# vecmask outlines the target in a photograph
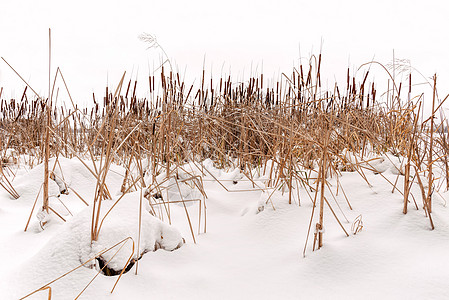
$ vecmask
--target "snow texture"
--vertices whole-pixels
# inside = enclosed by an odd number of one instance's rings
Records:
[[[325,213],[324,248],[312,252],[313,229],[304,258],[302,254],[313,204],[304,188],[300,188],[301,206],[295,204],[289,205],[286,195],[277,189],[271,198],[273,205],[267,201],[267,195],[259,190],[248,192],[227,192],[207,174],[204,179],[207,196],[207,233],[198,235],[198,206],[187,206],[198,244],[193,243],[183,205],[173,205],[171,209],[172,226],[151,216],[147,204],[143,205],[141,238],[139,253],[147,252],[138,262],[138,275],[134,275],[136,266],[123,276],[111,295],[110,291],[117,277],[98,276],[82,295],[81,299],[343,299],[445,299],[449,291],[449,255],[449,213],[446,204],[449,194],[443,192],[434,196],[432,217],[436,228],[432,232],[428,219],[423,211],[419,188],[415,182],[411,187],[417,201],[418,211],[411,198],[407,215],[402,214],[403,198],[384,178],[372,172],[365,172],[371,187],[355,172],[343,172],[339,179],[353,208],[350,210],[342,193],[336,193],[336,177],[328,178],[337,202],[327,191],[326,196],[348,233],[352,223],[361,213],[364,227],[361,232],[347,238],[326,206]],[[13,200],[4,191],[0,191],[0,237],[2,241],[0,255],[3,259],[3,273],[0,283],[1,299],[17,299],[74,268],[97,253],[128,237],[132,237],[137,246],[140,190],[124,196],[103,223],[98,241],[90,243],[90,221],[92,206],[86,207],[73,193],[59,196],[71,208],[73,215],[67,223],[55,222],[43,231],[35,230],[22,231],[39,184],[39,172],[32,170],[18,176],[29,178],[29,191],[22,189],[21,199]],[[97,267],[83,267],[52,284],[53,299],[74,299],[97,273]],[[122,269],[132,250],[132,244],[129,240],[110,262],[112,267]],[[215,169],[211,163],[204,162],[203,166],[219,179],[235,179],[239,171],[234,170],[226,171]],[[85,172],[77,169],[75,160],[66,169],[72,170],[70,184],[75,186],[84,180]],[[247,190],[252,188],[252,183],[242,177],[236,185],[231,181],[222,181],[229,190]],[[391,169],[383,166],[383,176],[394,183],[397,177]],[[111,187],[121,188],[121,176],[110,177]],[[119,197],[114,195],[114,200],[103,201],[103,215]],[[183,243],[182,237],[186,238],[186,244],[176,251],[152,251],[160,247],[169,250],[175,249]],[[41,292],[29,299],[46,299],[45,293]],[[85,181],[85,190],[93,189],[94,182]],[[403,176],[398,176],[397,187],[403,187]],[[111,258],[116,248],[103,255],[107,259]],[[25,182],[19,177],[13,183]],[[317,222],[316,213],[311,227]]]

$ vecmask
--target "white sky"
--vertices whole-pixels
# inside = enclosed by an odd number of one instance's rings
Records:
[[[136,37],[144,31],[155,35],[175,66],[183,73],[191,84],[194,78],[200,79],[204,56],[208,77],[212,71],[217,74],[231,72],[236,79],[245,79],[252,73],[263,71],[265,78],[278,78],[279,72],[291,73],[292,67],[298,65],[301,50],[302,59],[306,61],[311,53],[318,54],[323,41],[322,82],[332,87],[336,78],[341,86],[345,86],[346,70],[349,65],[353,74],[360,65],[373,59],[386,64],[391,61],[394,48],[396,58],[409,59],[412,65],[429,78],[437,72],[440,97],[449,93],[449,59],[447,54],[449,41],[449,19],[446,15],[449,5],[444,1],[272,1],[158,1],[77,1],[3,1],[0,5],[0,53],[41,95],[48,95],[48,27],[52,28],[52,67],[60,66],[71,91],[78,103],[91,101],[93,91],[101,97],[108,78],[111,85],[116,85],[124,70],[135,78],[138,70],[138,90],[141,97],[148,92],[147,84],[148,66],[159,66],[161,51],[150,50]],[[4,62],[0,60],[0,87],[4,87],[4,97],[20,98],[24,87]],[[388,77],[379,71],[375,76],[379,84]],[[413,74],[415,83],[422,80]]]

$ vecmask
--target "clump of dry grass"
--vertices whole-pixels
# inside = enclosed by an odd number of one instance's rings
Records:
[[[111,163],[123,165],[126,170],[122,187],[122,193],[140,189],[156,215],[170,219],[170,199],[152,196],[164,193],[157,179],[163,173],[166,180],[174,179],[177,185],[187,183],[200,191],[204,198],[195,200],[204,211],[205,222],[206,196],[201,178],[192,174],[181,180],[178,173],[186,172],[182,166],[187,162],[195,163],[204,175],[209,171],[200,165],[204,159],[211,158],[218,168],[239,168],[242,174],[258,188],[252,177],[254,168],[269,176],[264,190],[281,188],[288,193],[289,204],[296,198],[300,205],[299,192],[296,197],[294,188],[305,187],[313,205],[308,234],[315,226],[314,249],[323,246],[324,208],[328,207],[346,235],[348,234],[325,195],[329,189],[328,178],[341,175],[342,170],[357,172],[370,185],[364,171],[377,171],[370,165],[369,152],[380,154],[390,153],[406,158],[400,173],[405,176],[403,190],[381,174],[393,188],[404,196],[403,212],[407,213],[410,194],[418,209],[414,196],[410,192],[412,184],[417,182],[421,188],[424,210],[434,228],[431,216],[431,200],[436,184],[432,166],[440,163],[446,175],[446,189],[449,189],[449,175],[447,127],[437,126],[433,116],[442,109],[436,95],[436,76],[433,83],[434,93],[432,113],[429,119],[419,122],[422,111],[422,97],[410,98],[412,83],[409,76],[409,92],[406,100],[401,99],[402,83],[398,86],[391,76],[392,89],[388,91],[386,99],[380,99],[373,83],[368,82],[369,70],[364,75],[361,82],[347,73],[346,89],[342,89],[336,84],[332,91],[321,91],[321,54],[288,74],[284,74],[276,83],[266,87],[263,73],[245,83],[233,83],[230,77],[206,81],[203,74],[200,87],[188,86],[177,73],[166,74],[163,66],[159,78],[149,75],[148,86],[150,98],[139,99],[136,95],[137,81],[126,84],[124,73],[113,95],[107,86],[101,104],[93,93],[93,107],[81,109],[72,102],[72,108],[51,106],[40,97],[28,99],[26,87],[20,101],[0,100],[0,135],[3,149],[14,148],[21,154],[32,154],[36,164],[50,157],[61,155],[69,157],[87,158],[100,163],[91,170],[98,181],[92,209],[92,240],[97,240],[101,227],[100,211],[102,200],[111,198],[105,180]],[[345,151],[357,153],[361,159],[357,162],[349,161],[345,155]],[[312,226],[316,207],[319,211],[318,223]],[[192,222],[186,208],[186,213],[194,240]],[[148,168],[144,169],[141,162],[143,158],[148,160]],[[152,180],[148,187],[143,179],[147,175]],[[58,69],[59,75],[68,91],[62,72]],[[130,169],[133,161],[137,167],[137,172]],[[160,85],[160,93],[156,92],[156,84]]]

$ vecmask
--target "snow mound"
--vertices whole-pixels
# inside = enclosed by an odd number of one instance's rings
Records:
[[[26,291],[36,289],[57,278],[61,275],[74,269],[84,263],[89,261],[84,267],[51,285],[58,291],[64,291],[69,281],[86,278],[86,272],[92,275],[100,269],[100,260],[92,259],[101,253],[100,259],[104,262],[109,262],[107,267],[118,272],[125,269],[129,260],[136,261],[145,253],[162,249],[170,251],[176,250],[184,244],[184,240],[178,230],[172,226],[161,221],[149,213],[149,207],[145,204],[146,198],[142,199],[140,244],[139,240],[139,225],[140,191],[125,195],[114,207],[115,200],[104,200],[101,205],[101,214],[100,221],[105,216],[97,241],[91,242],[91,225],[92,207],[87,207],[63,225],[60,229],[36,255],[17,268],[10,280],[26,287]],[[77,282],[74,286],[74,292],[78,291],[82,283]],[[20,288],[16,291],[26,292]],[[105,215],[110,209],[110,214]]]
[[[85,160],[81,161],[77,158],[68,159],[63,157],[59,157],[58,162],[55,166],[55,159],[50,160],[49,165],[54,175],[54,179],[61,191],[67,188],[70,190],[74,190],[82,196],[86,196],[86,198],[95,192],[95,185],[91,182],[96,182],[96,178],[93,174],[95,171],[95,167],[92,161]],[[111,165],[106,181],[108,188],[112,195],[116,195],[119,194],[124,171],[122,167],[115,165]],[[99,167],[98,163],[96,163],[97,170]]]
[[[144,253],[161,249],[172,251],[182,246],[184,241],[179,231],[175,228],[161,221],[150,214],[150,208],[145,198],[142,199],[141,231],[139,248],[137,250],[139,237],[138,231],[139,227],[139,222],[140,192],[133,192],[135,193],[126,194],[110,212],[106,217],[100,231],[99,240],[92,242],[92,251],[89,256],[109,248],[118,242],[129,237],[134,241],[135,250],[132,258],[136,260],[141,257]],[[108,267],[117,270],[123,269],[133,250],[132,243],[127,243],[123,247],[114,257],[115,251],[108,251],[102,255],[103,259],[110,262]],[[109,201],[102,202],[102,217],[112,208],[115,201]],[[86,223],[84,220],[85,216],[75,223],[75,227],[85,227]],[[87,209],[87,218],[90,219],[91,210]],[[84,262],[89,257],[83,256],[81,258]],[[86,239],[89,241],[90,236]]]
[[[91,182],[96,182],[96,178],[92,173],[95,169],[91,161],[81,161],[76,158],[68,159],[60,156],[57,160],[53,158],[49,160],[49,170],[50,174],[49,187],[49,196],[58,196],[62,193],[69,193],[71,189],[75,191],[84,198],[87,199],[95,192],[95,185]],[[41,163],[22,175],[18,175],[13,184],[14,187],[24,201],[34,201],[41,189],[44,179],[44,164]],[[115,165],[112,165],[107,177],[106,183],[112,195],[117,195],[120,190],[120,185],[123,178],[123,168]]]
[[[150,208],[145,199],[143,197],[141,220],[140,246],[139,239],[140,192],[135,192],[126,195],[113,207],[115,200],[104,200],[101,204],[101,215],[99,220],[100,230],[98,240],[91,243],[90,238],[90,228],[91,224],[92,208],[88,207],[67,224],[74,239],[77,239],[80,246],[80,251],[78,254],[80,261],[87,261],[96,254],[103,251],[128,238],[132,241],[124,244],[121,250],[116,253],[117,247],[102,254],[102,258],[106,261],[110,261],[108,267],[115,270],[120,270],[124,268],[130,256],[135,260],[139,259],[144,253],[159,249],[174,250],[182,246],[184,242],[178,230],[171,226],[161,221],[150,214]]]
[[[35,201],[36,197],[42,192],[42,187],[44,180],[44,165],[40,164],[22,175],[18,175],[15,179],[12,184],[15,189],[20,196],[18,200],[22,201],[29,202]],[[58,196],[60,193],[59,187],[54,180],[49,180],[49,197]]]
[[[347,161],[347,165],[341,165],[339,170],[351,170],[351,165],[358,165],[364,168],[371,170],[376,174],[381,173],[387,172],[391,173],[395,175],[404,175],[405,172],[406,158],[391,153],[387,153],[379,156],[374,153],[370,153],[362,157],[361,155],[352,151],[346,149],[342,152],[343,158]],[[410,174],[412,177],[415,173],[415,171],[413,163],[411,163]]]

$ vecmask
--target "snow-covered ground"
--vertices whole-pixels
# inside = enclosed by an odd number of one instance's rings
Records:
[[[372,163],[383,170],[382,174],[364,171],[371,188],[357,172],[343,172],[339,179],[353,208],[350,210],[341,190],[336,197],[340,210],[330,194],[326,196],[350,236],[346,237],[327,206],[325,210],[324,247],[317,251],[312,252],[313,230],[304,257],[303,250],[312,209],[312,203],[304,188],[300,188],[300,205],[295,197],[292,205],[288,205],[288,193],[275,192],[269,203],[264,203],[268,196],[259,190],[249,191],[253,185],[236,171],[224,172],[205,164],[209,171],[225,185],[227,191],[207,173],[203,179],[207,197],[207,230],[204,234],[204,214],[199,229],[198,202],[187,202],[186,206],[195,235],[196,245],[193,240],[184,206],[180,203],[170,205],[172,225],[158,220],[149,213],[150,209],[143,198],[142,213],[142,228],[139,253],[146,252],[130,271],[122,276],[113,293],[110,292],[119,276],[98,275],[82,294],[80,299],[386,299],[446,299],[449,292],[449,210],[446,206],[449,193],[435,194],[433,201],[433,218],[435,230],[430,230],[430,223],[422,208],[421,194],[416,184],[412,189],[420,210],[415,209],[413,201],[409,204],[409,214],[402,214],[403,198],[399,192],[392,193],[392,187],[382,176],[395,183],[397,176],[394,168],[381,166],[379,162]],[[31,170],[19,168],[13,183],[21,197],[15,201],[4,190],[0,190],[0,255],[2,263],[0,299],[19,299],[82,264],[97,253],[131,236],[137,250],[140,191],[135,191],[123,197],[105,220],[98,241],[90,245],[90,227],[95,179],[77,159],[61,159],[63,174],[70,193],[59,197],[63,204],[54,196],[50,201],[62,213],[65,205],[73,215],[65,212],[66,223],[53,216],[42,231],[34,212],[28,230],[24,232],[25,225],[42,181],[43,168],[39,165]],[[89,263],[51,284],[52,299],[74,299],[99,272]],[[107,181],[113,200],[103,201],[103,215],[119,197],[124,170],[115,165]],[[120,265],[131,256],[132,243],[129,238],[110,264]],[[363,230],[355,235],[351,233],[352,222],[362,214]],[[47,291],[42,291],[26,299],[47,299]],[[51,180],[50,194],[58,194],[58,185]],[[329,180],[333,193],[336,194],[337,181],[335,177]],[[397,186],[402,190],[404,176],[399,176]],[[89,208],[80,200],[76,193],[90,203]],[[115,251],[105,255],[109,259]],[[36,208],[42,205],[40,197]]]

